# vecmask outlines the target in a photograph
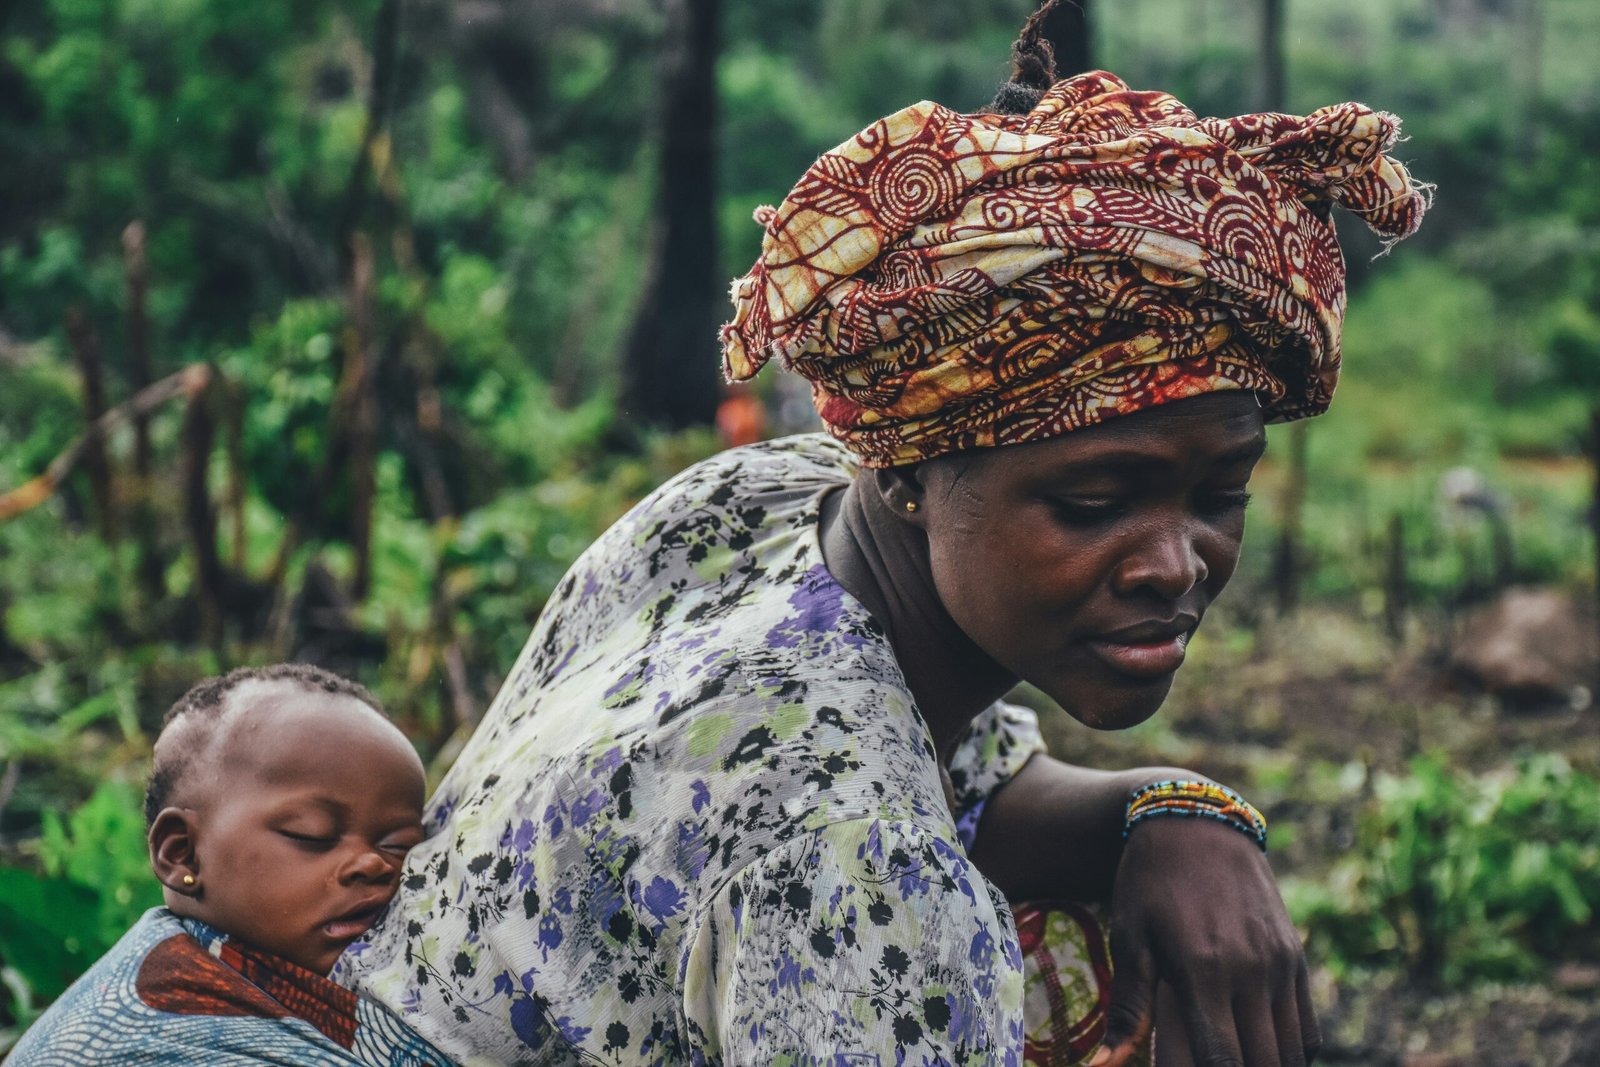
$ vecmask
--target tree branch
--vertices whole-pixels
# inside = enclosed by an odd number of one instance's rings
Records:
[[[44,472],[20,486],[0,495],[0,522],[6,522],[33,509],[51,497],[93,446],[102,442],[118,429],[140,416],[148,415],[175,397],[192,397],[203,391],[212,380],[213,372],[208,364],[193,364],[183,370],[151,385],[123,403],[107,411],[46,466]]]

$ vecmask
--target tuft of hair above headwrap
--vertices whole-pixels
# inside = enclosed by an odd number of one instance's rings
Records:
[[[952,451],[1037,440],[1160,403],[1221,389],[1254,389],[1277,421],[1325,411],[1336,383],[1345,294],[1343,262],[1328,212],[1335,205],[1351,210],[1382,236],[1397,240],[1417,230],[1428,195],[1388,153],[1398,137],[1398,120],[1356,103],[1337,104],[1301,117],[1274,113],[1202,119],[1168,94],[1132,91],[1112,74],[1095,72],[1056,82],[1025,115],[961,114],[925,101],[880,120],[818,159],[779,207],[759,213],[767,235],[755,267],[733,284],[734,320],[721,331],[728,378],[748,379],[773,357],[809,379],[824,424],[869,466],[892,466]]]

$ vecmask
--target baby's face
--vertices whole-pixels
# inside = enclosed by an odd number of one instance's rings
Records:
[[[291,682],[249,682],[230,693],[229,700],[276,704],[231,714],[212,761],[215,776],[197,776],[194,844],[198,891],[184,911],[231,935],[325,975],[345,948],[370,927],[394,894],[406,852],[421,841],[425,778],[419,758],[401,733],[383,717],[353,697],[310,691]]]

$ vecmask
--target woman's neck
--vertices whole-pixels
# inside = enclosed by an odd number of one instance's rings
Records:
[[[918,709],[929,728],[942,762],[975,715],[1012,688],[1016,680],[970,640],[945,610],[933,581],[926,538],[921,530],[897,516],[871,483],[859,478],[823,500],[820,535],[824,561],[835,579],[864,605],[885,630]]]

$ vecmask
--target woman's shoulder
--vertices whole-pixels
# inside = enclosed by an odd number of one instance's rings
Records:
[[[848,483],[858,468],[850,453],[825,434],[815,433],[777,439],[722,451],[682,471],[644,499],[619,523],[659,521],[675,513],[794,507],[833,487]]]
[[[726,451],[682,471],[622,516],[578,558],[549,599],[510,680],[512,690],[530,697],[579,672],[592,676],[611,673],[616,680],[656,659],[702,622],[739,613],[821,561],[816,529],[821,497],[850,478],[854,470],[844,449],[822,435],[803,435]]]
[[[803,478],[812,478],[822,483],[853,477],[860,465],[844,446],[826,434],[818,432],[786,436],[721,451],[686,469],[685,474],[700,471],[735,470],[754,474],[773,473]]]

